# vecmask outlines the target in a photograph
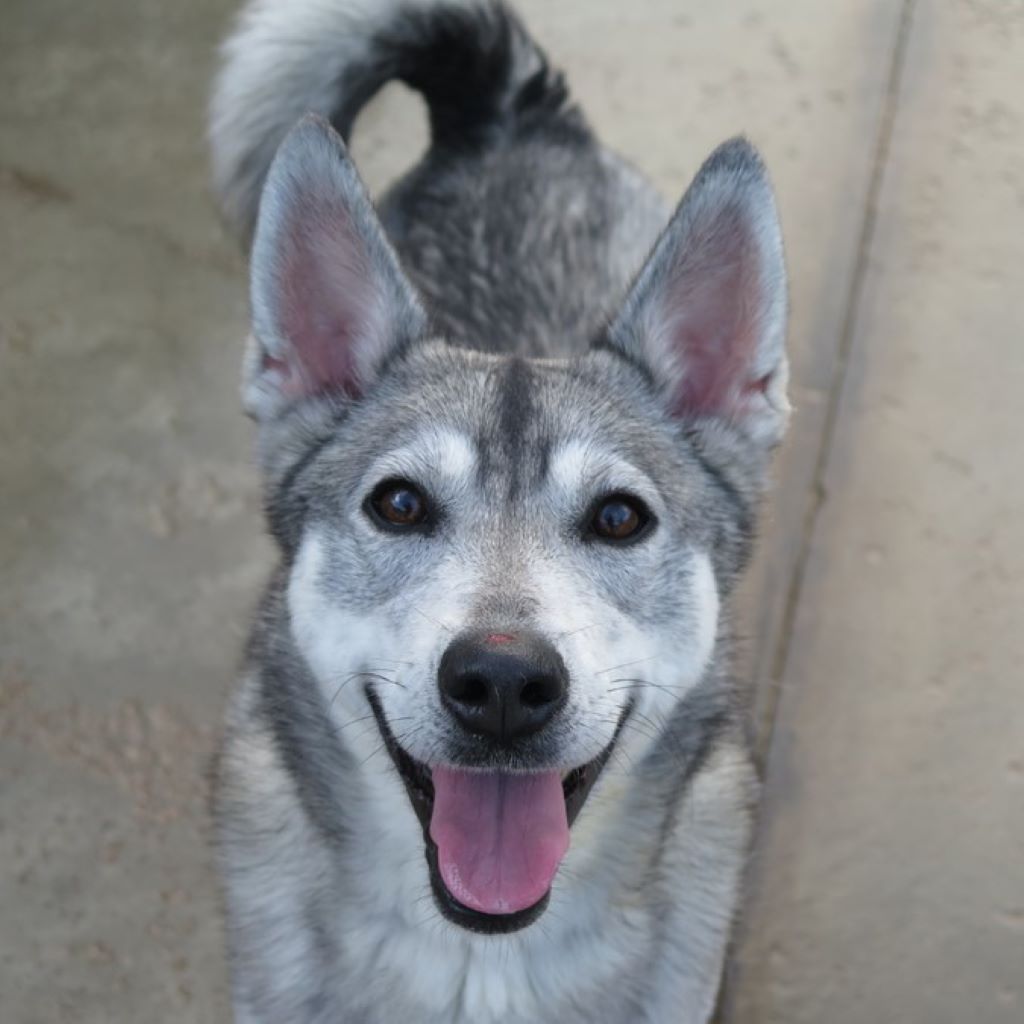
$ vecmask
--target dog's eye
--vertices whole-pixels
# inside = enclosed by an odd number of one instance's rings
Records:
[[[613,494],[603,498],[597,503],[589,524],[589,532],[596,538],[613,543],[637,539],[648,529],[654,519],[644,503],[637,498],[624,494]]]
[[[371,494],[367,502],[369,510],[378,521],[386,527],[403,529],[419,526],[426,520],[429,509],[428,501],[420,489],[408,481],[391,479],[378,484]]]

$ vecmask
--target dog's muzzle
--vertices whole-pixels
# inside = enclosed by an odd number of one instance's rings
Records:
[[[550,642],[534,632],[480,632],[465,632],[453,641],[441,658],[438,674],[440,697],[462,738],[452,763],[424,764],[412,757],[396,740],[372,685],[365,691],[386,745],[423,829],[427,862],[436,905],[447,919],[470,930],[494,934],[516,931],[534,922],[547,906],[554,878],[570,843],[570,828],[606,764],[632,706],[626,705],[610,743],[593,761],[569,769],[540,767],[557,763],[557,745],[552,728],[568,698],[569,676],[562,658]]]

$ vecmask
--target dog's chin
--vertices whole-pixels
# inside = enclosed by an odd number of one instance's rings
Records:
[[[439,861],[439,850],[430,832],[435,800],[434,782],[430,767],[412,757],[397,741],[388,724],[378,697],[371,687],[367,687],[366,696],[378,725],[386,748],[404,785],[413,809],[422,827],[426,858],[432,891],[437,908],[448,921],[469,931],[488,935],[507,934],[526,928],[542,915],[550,900],[550,888],[532,904],[507,913],[487,913],[466,905],[453,894],[443,879]],[[578,816],[610,756],[631,710],[631,704],[624,708],[615,731],[608,745],[592,760],[569,771],[562,780],[562,793],[565,804],[565,817],[570,828]]]

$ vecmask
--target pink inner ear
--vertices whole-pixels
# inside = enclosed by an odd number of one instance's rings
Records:
[[[761,298],[758,259],[741,231],[734,231],[717,240],[719,261],[712,267],[688,267],[677,272],[677,289],[667,298],[671,308],[665,319],[672,346],[682,371],[673,410],[676,415],[730,414],[738,411],[752,387],[764,391],[769,377],[751,381],[758,337],[759,318],[756,311]]]
[[[361,244],[345,211],[337,208],[328,212],[316,209],[313,204],[303,204],[294,213],[283,237],[280,257],[279,330],[290,345],[283,385],[288,395],[306,397],[337,391],[356,396],[360,386],[355,346],[364,343],[373,326],[372,308],[376,298],[371,276]]]

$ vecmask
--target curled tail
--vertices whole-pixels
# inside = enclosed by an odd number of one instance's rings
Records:
[[[251,237],[263,182],[274,154],[287,131],[309,111],[326,117],[346,139],[359,110],[388,80],[397,79],[422,93],[428,105],[433,147],[475,147],[538,114],[577,117],[569,108],[566,86],[515,15],[498,0],[250,0],[222,49],[223,61],[211,100],[209,129],[215,188],[225,217],[244,240]]]

